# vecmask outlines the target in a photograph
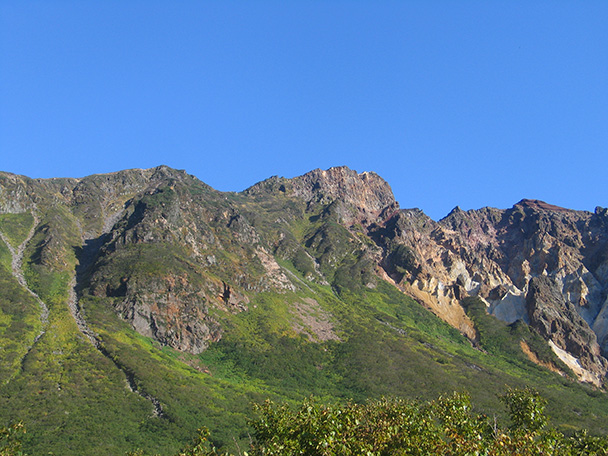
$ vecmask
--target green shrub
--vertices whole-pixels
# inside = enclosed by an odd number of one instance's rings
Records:
[[[544,428],[548,422],[544,412],[547,402],[537,392],[527,388],[522,390],[510,389],[500,397],[501,401],[507,406],[514,429],[536,432]]]
[[[474,412],[467,394],[455,393],[430,402],[406,401],[395,399],[384,399],[363,404],[323,405],[311,398],[294,409],[268,401],[257,407],[260,417],[253,425],[257,441],[252,454],[270,456],[302,455],[306,456],[393,455],[450,455],[454,456],[485,455],[505,456],[510,455],[608,455],[608,437],[589,436],[586,431],[567,437],[554,429],[543,430],[548,421],[544,413],[546,401],[534,391],[526,388],[509,391],[501,397],[508,409],[513,426],[503,429],[488,417]]]
[[[18,456],[23,455],[21,448],[21,437],[26,431],[22,422],[18,422],[5,427],[0,427],[0,456]]]

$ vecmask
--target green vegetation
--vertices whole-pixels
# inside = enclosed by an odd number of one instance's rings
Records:
[[[125,323],[117,319],[105,300],[88,298],[85,305],[89,318],[97,323],[92,328],[99,334],[110,357],[119,360],[122,369],[132,374],[140,390],[158,399],[163,409],[163,416],[152,417],[152,404],[143,400],[146,411],[140,429],[143,437],[147,439],[141,448],[156,448],[164,454],[180,446],[203,424],[213,431],[214,442],[219,446],[230,446],[235,440],[246,439],[247,417],[250,413],[250,404],[269,396],[278,397],[262,385],[246,384],[214,378],[203,371],[204,365],[198,363],[195,357],[185,357],[178,352],[167,348],[161,348],[159,344],[137,334]],[[132,397],[138,397],[134,393],[122,392]]]
[[[34,298],[21,287],[16,280],[6,271],[0,268],[0,287],[2,291],[0,298],[0,384],[4,384],[18,373],[21,368],[21,361],[41,329],[40,314],[40,308]]]
[[[256,442],[251,454],[272,456],[305,455],[310,456],[389,455],[497,455],[539,455],[543,454],[564,455],[605,455],[608,451],[608,437],[591,437],[585,432],[567,436],[555,429],[545,429],[547,419],[544,413],[545,402],[534,390],[508,390],[501,398],[507,407],[512,425],[507,428],[487,416],[474,411],[467,394],[455,393],[429,402],[382,399],[363,404],[323,405],[313,400],[306,400],[296,408],[276,405],[268,401],[258,408],[261,417],[254,422]],[[214,454],[201,452],[197,454]]]
[[[12,276],[11,255],[5,244],[0,239],[0,299],[0,385],[6,382],[19,373],[22,360],[34,339],[39,334],[41,326],[40,317],[40,309],[35,299],[19,285],[18,281]]]
[[[255,407],[257,418],[252,420],[253,435],[244,450],[237,446],[239,456],[350,456],[367,455],[372,456],[447,455],[458,456],[481,455],[508,456],[513,455],[596,456],[608,454],[608,437],[590,436],[585,430],[568,436],[554,428],[547,427],[548,419],[545,413],[546,401],[535,391],[527,389],[509,390],[500,398],[506,407],[510,420],[509,426],[476,411],[468,395],[459,393],[443,396],[431,401],[388,399],[373,400],[366,403],[323,404],[310,397],[291,407],[286,404],[279,405],[269,400]],[[0,456],[22,456],[20,436],[25,432],[22,423],[0,428]],[[209,431],[203,427],[192,444],[179,451],[175,456],[230,456],[219,451],[209,438]],[[127,452],[127,456],[146,456],[146,450]]]
[[[0,267],[4,268],[4,271],[8,273],[12,273],[12,256],[9,249],[5,243],[0,239]]]
[[[165,272],[170,271],[177,274],[187,274],[193,285],[197,286],[201,284],[200,275],[196,274],[194,268],[189,261],[184,259],[185,253],[182,249],[163,242],[151,244],[135,244],[122,247],[118,249],[110,255],[103,256],[97,261],[95,274],[90,280],[95,284],[99,281],[106,283],[114,289],[120,289],[123,279],[132,277],[137,280],[155,279],[161,277]]]
[[[295,268],[305,277],[316,274],[314,262],[311,256],[302,248],[297,248],[292,261]]]
[[[79,332],[66,304],[68,295],[69,277],[68,272],[59,272],[42,264],[31,262],[26,270],[29,283],[49,307],[50,312],[48,324],[35,344],[31,345],[38,332],[30,331],[30,336],[21,340],[25,346],[17,374],[2,385],[0,400],[0,422],[11,421],[17,413],[30,430],[23,438],[23,445],[28,453],[41,454],[51,451],[63,454],[90,454],[93,448],[99,448],[102,452],[118,454],[121,450],[119,441],[140,441],[139,417],[144,416],[148,409],[144,400],[135,396],[125,395],[124,378],[112,367],[112,363],[98,352]],[[38,320],[40,310],[34,300],[18,286],[22,296],[15,298],[15,302],[26,303],[32,301],[31,314]],[[116,435],[117,441],[107,440],[106,435]],[[28,296],[30,301],[23,299],[23,295]]]
[[[0,456],[19,456],[23,455],[21,448],[22,444],[21,441],[21,437],[26,431],[22,422],[18,422],[4,427],[0,427]]]
[[[34,217],[29,213],[22,213],[18,214],[0,214],[0,231],[6,236],[13,247],[16,248],[25,240],[34,221]]]

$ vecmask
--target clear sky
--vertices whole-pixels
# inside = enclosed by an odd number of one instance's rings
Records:
[[[593,210],[608,203],[608,1],[466,1],[382,1],[304,1],[0,0],[0,170],[36,177],[77,177],[129,168],[146,168],[164,164],[187,171],[220,191],[239,191],[272,175],[293,177],[314,169],[345,165],[358,171],[375,171],[388,181],[402,207],[419,207],[436,220],[444,216],[456,205],[472,210],[485,206],[508,208],[523,198],[535,198],[574,209]]]

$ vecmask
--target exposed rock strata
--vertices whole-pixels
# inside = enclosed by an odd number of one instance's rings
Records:
[[[151,337],[166,345],[170,346],[179,350],[197,354],[202,352],[210,342],[219,340],[221,333],[219,326],[215,320],[208,315],[207,299],[201,291],[193,290],[185,277],[168,276],[157,280],[147,280],[143,283],[139,283],[137,279],[124,279],[120,290],[94,291],[98,295],[108,295],[118,298],[114,300],[117,313],[125,320],[131,323],[134,329],[144,336]]]
[[[566,364],[579,371],[579,375],[584,376],[586,381],[600,385],[604,374],[608,368],[608,363],[601,355],[596,336],[585,320],[580,316],[573,304],[565,300],[557,282],[546,276],[540,276],[531,279],[526,300],[528,314],[530,325],[534,328],[545,338],[554,343],[553,347],[556,347],[570,354],[577,364],[573,363],[570,357],[564,357],[560,351],[556,353]]]
[[[601,353],[606,353],[608,328],[606,304],[608,259],[606,254],[607,216],[600,208],[594,214],[561,208],[536,200],[523,200],[509,210],[488,208],[466,212],[457,208],[439,222],[434,222],[418,210],[402,211],[374,233],[380,242],[387,245],[402,244],[408,246],[415,255],[416,260],[401,277],[390,263],[390,252],[384,266],[409,294],[423,296],[429,307],[457,328],[463,323],[454,321],[459,299],[464,295],[479,296],[487,302],[489,312],[509,323],[520,319],[534,326],[557,347],[577,358],[585,372],[580,378],[598,384],[606,373],[607,365]],[[566,321],[570,322],[570,330],[576,329],[589,336],[578,344],[558,336],[553,337],[555,327],[563,327]],[[552,280],[551,305],[541,305],[547,294],[530,288],[533,279],[546,276]],[[539,321],[538,306],[545,309]]]

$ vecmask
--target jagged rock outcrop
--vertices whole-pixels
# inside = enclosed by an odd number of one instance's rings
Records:
[[[358,173],[345,167],[335,167],[327,170],[316,170],[291,180],[291,186],[293,195],[304,200],[308,203],[313,202],[323,204],[339,201],[341,205],[338,213],[340,221],[346,225],[352,224],[356,221],[366,226],[378,220],[379,216],[390,210],[397,210],[398,206],[390,187],[381,177],[372,172]]]
[[[163,344],[182,351],[198,354],[208,347],[209,343],[221,339],[221,327],[209,314],[209,298],[199,289],[195,291],[186,276],[170,276],[143,279],[139,277],[123,278],[118,289],[107,289],[95,288],[92,293],[97,296],[108,296],[114,298],[115,310],[121,318],[129,322],[136,331],[145,336],[153,338]]]
[[[460,247],[445,238],[440,226],[418,209],[410,209],[398,212],[383,224],[371,227],[371,234],[378,244],[384,246],[385,252],[383,263],[384,269],[397,285],[407,294],[413,297],[471,339],[475,339],[475,332],[473,323],[467,316],[459,301],[464,298],[471,289],[478,285],[472,278],[474,274],[467,270],[467,265],[460,255]]]
[[[390,268],[391,252],[386,255],[387,270],[405,291],[421,299],[438,315],[468,334],[459,316],[458,301],[465,295],[479,296],[487,302],[489,312],[509,323],[521,320],[531,324],[530,317],[542,293],[530,293],[530,283],[534,278],[546,276],[552,279],[565,305],[549,305],[558,321],[572,321],[576,315],[575,328],[592,328],[599,343],[582,344],[573,352],[573,345],[562,338],[550,339],[551,330],[540,332],[555,344],[555,351],[563,358],[562,350],[579,359],[584,371],[579,378],[599,385],[606,372],[606,362],[599,352],[606,353],[606,293],[608,285],[606,274],[606,232],[605,214],[599,209],[595,214],[565,209],[536,200],[523,200],[509,210],[486,208],[466,212],[457,207],[445,218],[435,223],[419,211],[411,210],[401,212],[376,233],[386,245],[401,244],[409,247],[418,261],[401,277]]]
[[[264,192],[275,193],[280,192],[288,196],[297,198],[305,202],[308,207],[316,205],[328,206],[334,203],[333,209],[338,217],[338,221],[348,226],[359,223],[365,226],[383,219],[392,211],[397,210],[399,206],[388,183],[374,172],[359,173],[346,167],[334,167],[327,170],[317,169],[301,176],[290,179],[274,177],[253,186],[246,190],[246,194],[256,195]]]
[[[601,384],[602,379],[608,367],[608,363],[601,355],[596,335],[586,322],[579,314],[574,305],[565,299],[557,281],[547,276],[538,276],[530,280],[526,300],[527,310],[530,326],[534,328],[555,346],[572,356],[567,357],[561,353],[560,358],[570,367],[587,381],[596,384]]]

